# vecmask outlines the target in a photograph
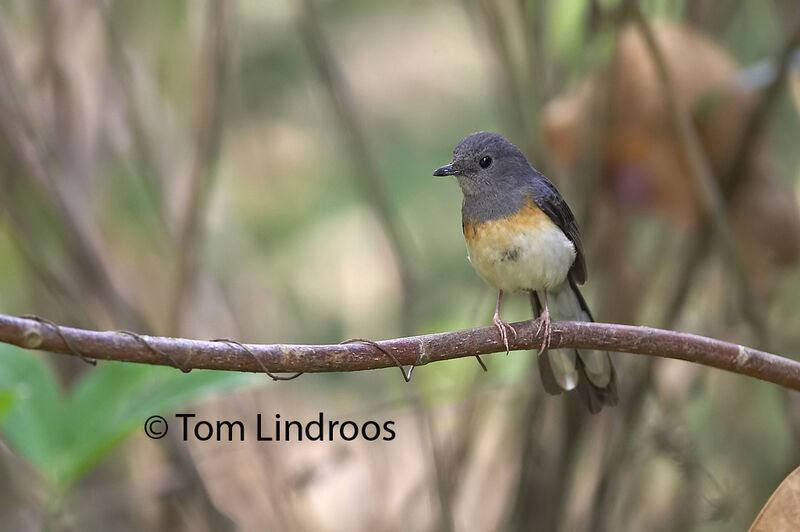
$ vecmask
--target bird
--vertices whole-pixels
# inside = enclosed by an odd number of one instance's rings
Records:
[[[467,245],[468,259],[480,277],[498,292],[493,321],[508,354],[509,350],[509,335],[517,336],[516,330],[499,316],[504,293],[527,291],[544,340],[537,357],[542,384],[546,392],[555,395],[576,389],[590,412],[597,413],[606,405],[613,406],[618,400],[615,370],[608,352],[599,350],[567,348],[549,349],[553,320],[595,321],[578,287],[587,280],[586,260],[577,222],[568,205],[553,183],[531,165],[519,149],[499,133],[477,132],[467,136],[456,145],[450,162],[432,172],[437,177],[454,176],[462,192],[462,230]]]

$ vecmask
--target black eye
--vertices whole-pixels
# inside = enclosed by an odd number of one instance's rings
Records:
[[[479,162],[479,163],[482,168],[488,168],[491,164],[492,162],[492,158],[488,156],[483,156]]]

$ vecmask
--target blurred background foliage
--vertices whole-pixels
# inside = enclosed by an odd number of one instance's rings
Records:
[[[800,350],[800,222],[799,67],[790,52],[800,44],[800,7],[794,0],[642,0],[368,2],[359,0],[264,2],[9,0],[0,3],[0,306],[5,314],[35,313],[66,325],[252,342],[333,343],[349,337],[383,338],[489,324],[494,294],[475,276],[466,259],[459,221],[460,194],[454,183],[430,177],[464,135],[479,129],[508,135],[557,184],[576,212],[587,244],[590,279],[585,291],[597,319],[684,329],[797,357]],[[470,359],[420,367],[406,385],[394,369],[356,374],[310,375],[282,384],[257,376],[102,363],[92,368],[76,358],[44,355],[0,346],[0,527],[4,530],[231,530],[717,530],[744,529],[800,457],[800,401],[771,385],[678,362],[617,354],[621,405],[591,418],[572,397],[544,397],[531,353],[486,358],[488,374]],[[175,429],[162,441],[147,440],[140,428],[147,415],[192,412],[205,419],[241,419],[253,431],[256,413],[310,421],[322,410],[328,419],[396,420],[397,438],[392,442],[276,443],[182,442]],[[716,191],[732,246],[725,246],[699,184]],[[525,297],[507,298],[504,319],[531,318]],[[688,153],[700,153],[700,173]],[[656,52],[642,39],[651,32]],[[677,128],[683,116],[691,134]]]

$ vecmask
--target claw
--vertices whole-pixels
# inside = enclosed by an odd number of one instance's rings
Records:
[[[502,341],[506,349],[506,354],[508,355],[510,351],[510,348],[508,340],[508,330],[513,334],[515,341],[517,338],[517,333],[515,329],[509,324],[501,319],[497,313],[493,318],[493,325],[497,328],[500,335]]]
[[[507,330],[510,330],[514,336],[516,341],[517,333],[513,327],[501,319],[499,314],[503,295],[503,291],[499,289],[495,312],[493,318],[493,325],[497,328],[503,343],[506,349],[506,354],[508,355],[510,351]]]
[[[537,336],[543,332],[542,344],[539,353],[540,356],[546,352],[550,346],[552,330],[549,310],[545,308],[537,320],[538,324],[537,331]]]

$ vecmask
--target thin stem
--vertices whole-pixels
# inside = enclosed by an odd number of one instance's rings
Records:
[[[180,331],[182,315],[195,278],[203,233],[202,228],[214,166],[219,151],[222,131],[222,97],[224,76],[227,60],[227,45],[228,5],[224,2],[211,1],[206,6],[206,29],[201,78],[202,94],[199,101],[199,113],[195,139],[195,151],[190,173],[186,200],[179,227],[177,260],[173,293],[170,303],[168,330],[174,332]]]
[[[296,15],[298,30],[314,67],[326,92],[339,122],[354,169],[353,176],[389,242],[399,271],[403,293],[401,330],[407,332],[413,329],[415,302],[418,283],[408,243],[403,236],[405,232],[389,194],[382,183],[377,163],[369,146],[367,134],[362,124],[354,97],[323,30],[317,9],[313,0],[302,0],[296,4]]]
[[[757,300],[753,297],[749,279],[743,265],[727,216],[725,199],[716,179],[697,132],[686,109],[680,105],[667,64],[653,30],[641,11],[636,1],[628,1],[629,14],[640,33],[652,58],[682,154],[688,166],[692,185],[712,228],[736,280],[743,314],[753,327],[761,343],[767,343],[768,333],[764,312],[759,307]]]

